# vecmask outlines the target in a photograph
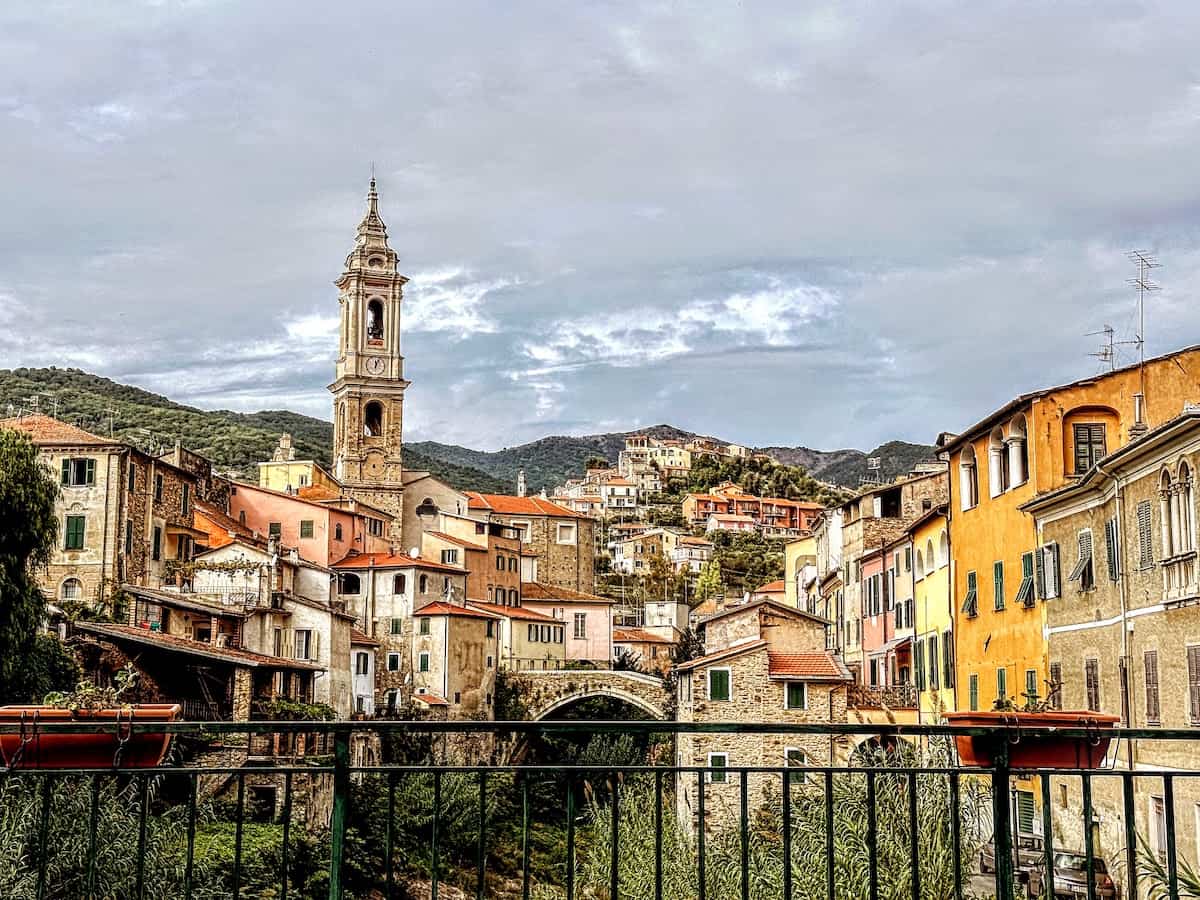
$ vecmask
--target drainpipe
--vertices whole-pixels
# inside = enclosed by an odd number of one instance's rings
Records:
[[[1130,687],[1130,670],[1129,637],[1127,614],[1127,578],[1126,567],[1123,563],[1121,549],[1123,542],[1123,530],[1124,482],[1120,475],[1106,471],[1097,463],[1097,471],[1102,475],[1113,480],[1116,486],[1115,497],[1115,515],[1117,524],[1116,547],[1120,612],[1121,648],[1121,684],[1128,720],[1124,723],[1125,727],[1130,727],[1133,719],[1133,693]],[[1135,764],[1136,745],[1132,738],[1126,740],[1127,766],[1131,771]]]

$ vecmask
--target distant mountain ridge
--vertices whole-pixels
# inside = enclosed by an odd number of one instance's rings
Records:
[[[29,397],[40,394],[40,411],[57,413],[58,417],[104,435],[108,432],[111,411],[114,435],[141,447],[169,447],[176,440],[211,459],[217,467],[255,481],[257,463],[269,459],[282,432],[291,433],[298,458],[310,458],[328,467],[332,444],[332,423],[281,409],[244,414],[226,410],[203,410],[179,404],[157,394],[75,369],[52,368],[0,370],[0,416],[8,405],[29,407]],[[523,469],[531,492],[550,488],[580,474],[588,458],[601,456],[615,463],[628,434],[647,434],[660,439],[688,439],[703,436],[664,424],[634,430],[583,436],[551,436],[499,451],[483,451],[431,441],[405,443],[405,466],[428,471],[459,488],[501,493],[515,491],[518,472]],[[907,473],[918,462],[935,457],[934,447],[893,441],[866,453],[856,450],[819,451],[803,447],[774,446],[758,448],[784,464],[803,466],[817,479],[846,487],[856,487],[866,472],[867,456],[880,456],[882,477],[888,479]]]

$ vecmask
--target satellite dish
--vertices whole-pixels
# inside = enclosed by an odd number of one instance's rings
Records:
[[[410,548],[409,555],[413,558],[419,558],[420,552],[420,548],[415,546]]]

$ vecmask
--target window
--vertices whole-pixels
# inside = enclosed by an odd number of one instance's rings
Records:
[[[75,578],[66,578],[62,584],[60,590],[60,596],[62,600],[67,601],[78,600],[82,595],[82,585],[79,579]]]
[[[921,650],[918,643],[913,656],[915,667],[915,672],[916,686],[918,691],[924,691],[926,688],[925,655]]]
[[[493,656],[489,655],[486,658],[486,668],[491,669],[493,666]]]
[[[154,500],[157,502],[162,502],[164,491],[164,481],[162,473],[156,473],[154,481]]]
[[[708,753],[708,765],[711,771],[707,774],[707,780],[711,783],[725,783],[727,779],[727,774],[725,770],[728,765],[728,753]]]
[[[1200,646],[1187,646],[1187,660],[1189,695],[1189,721],[1193,724],[1200,724]]]
[[[127,476],[127,489],[129,493],[134,493],[136,489],[137,477],[137,471],[131,462],[129,466]]]
[[[963,511],[968,510],[978,505],[978,477],[975,451],[973,445],[967,444],[960,453],[959,468],[959,475],[961,499],[960,504]]]
[[[527,628],[527,640],[534,643],[537,639],[538,635],[537,627],[531,624]]]
[[[1092,554],[1093,546],[1091,529],[1083,529],[1078,534],[1078,545],[1079,559],[1068,577],[1068,581],[1078,581],[1080,591],[1088,591],[1094,587],[1094,572]]]
[[[397,617],[392,617],[390,620],[390,633],[393,635],[403,635],[403,618]]]
[[[528,521],[521,521],[513,520],[510,524],[513,528],[517,529],[522,543],[531,543],[531,523]]]
[[[181,487],[181,514],[185,516],[188,515],[190,508],[190,484],[184,482]]]
[[[1027,669],[1025,675],[1025,697],[1032,702],[1036,702],[1039,695],[1038,684],[1038,675],[1036,670],[1032,669]]]
[[[973,571],[968,571],[966,578],[967,588],[962,609],[962,611],[967,617],[972,618],[978,615],[977,580],[977,574]]]
[[[807,754],[802,749],[789,747],[784,750],[786,768],[802,768],[807,767],[808,763]],[[793,784],[804,784],[807,780],[807,775],[805,772],[789,773],[789,781]]]
[[[307,660],[312,658],[312,631],[309,629],[296,629],[294,633],[294,647],[295,649],[294,658],[300,660]]]
[[[1075,474],[1080,475],[1085,473],[1090,469],[1106,455],[1106,443],[1105,430],[1106,426],[1102,423],[1078,423],[1073,426]]]
[[[400,667],[400,653],[388,653],[387,660],[387,667],[388,671],[399,671]]]
[[[269,522],[268,531],[269,536],[273,537],[277,537],[281,536],[281,522]]]
[[[989,477],[990,495],[995,498],[1009,489],[1010,480],[1009,458],[1001,430],[998,426],[992,432],[989,438],[988,458],[989,462]]]
[[[946,630],[942,636],[943,686],[948,689],[954,687],[954,660],[953,637],[952,631]]]
[[[382,300],[373,297],[367,304],[367,336],[370,341],[382,341],[384,337],[384,314]]]
[[[1136,506],[1138,529],[1138,543],[1139,569],[1145,569],[1152,567],[1154,563],[1152,540],[1152,504],[1150,500],[1142,500]]]
[[[576,526],[572,523],[557,523],[556,528],[556,543],[562,545],[571,545],[576,543]]]
[[[334,537],[335,541],[339,542],[343,541],[343,527],[341,523],[335,523],[334,530]]]
[[[1110,581],[1116,582],[1119,577],[1119,559],[1118,524],[1115,517],[1105,521],[1105,536],[1107,569]]]
[[[419,593],[424,594],[428,592],[428,577],[424,574],[420,574],[418,581],[418,589]]]
[[[1001,611],[1005,609],[1004,570],[1004,565],[1002,561],[998,561],[994,563],[993,571],[994,575],[994,610]]]
[[[393,595],[403,595],[406,591],[406,574],[398,574],[393,577]]]
[[[365,652],[357,652],[355,655],[355,673],[358,675],[365,675],[369,674],[369,654]]]
[[[515,588],[508,591],[508,605],[515,607],[520,605],[519,591]]]
[[[1053,599],[1061,595],[1060,584],[1059,548],[1057,544],[1052,542],[1041,547],[1036,560],[1036,574],[1038,595],[1044,600]]]
[[[1087,658],[1085,662],[1084,669],[1085,679],[1086,701],[1087,710],[1100,711],[1100,694],[1099,661],[1094,658]]]
[[[971,674],[969,677],[969,707],[971,711],[978,711],[979,707],[979,678],[977,674]]]
[[[162,527],[157,525],[153,527],[152,536],[152,545],[151,556],[153,561],[160,561],[162,554]]]
[[[708,700],[713,701],[729,701],[731,697],[731,670],[727,668],[709,668],[708,673]]]
[[[346,595],[358,595],[361,591],[361,581],[359,575],[352,573],[346,573],[339,576],[339,593]]]
[[[516,572],[518,568],[518,557],[510,557],[508,560],[508,570],[511,572]]]
[[[372,400],[365,405],[363,416],[363,435],[369,437],[377,437],[383,435],[383,406],[377,401]]]
[[[1007,699],[1007,673],[1005,668],[998,668],[996,674],[996,695],[998,700],[1002,701]]]
[[[1146,705],[1145,704],[1147,725],[1160,725],[1160,702],[1157,651],[1150,650],[1144,652],[1144,670]]]
[[[1022,566],[1022,579],[1016,594],[1016,602],[1030,608],[1035,604],[1034,589],[1034,552],[1030,551],[1022,554],[1021,562]]]
[[[447,576],[443,578],[442,589],[442,593],[449,596],[451,588],[451,579]]]
[[[939,686],[939,660],[936,634],[928,638],[926,644],[926,648],[928,663],[928,674],[930,690],[938,690]],[[917,652],[921,651],[918,643]]]
[[[802,682],[787,682],[785,689],[785,705],[786,709],[803,710],[807,708],[807,685]]]
[[[125,531],[124,542],[125,554],[128,556],[132,554],[133,550],[133,523],[131,520],[127,520],[125,524]]]
[[[494,628],[495,622],[489,619],[486,623],[486,637],[490,638],[494,637]]]
[[[914,580],[922,580],[924,576],[924,558],[922,550],[918,549],[915,556],[916,563],[915,564]]]
[[[1049,678],[1050,682],[1048,699],[1050,707],[1057,710],[1061,710],[1063,705],[1062,693],[1063,683],[1061,662],[1052,662],[1049,667]]]
[[[314,535],[314,524],[313,520],[301,520],[300,523],[299,535],[301,539],[311,539]]]
[[[63,486],[90,486],[95,484],[95,460],[88,458],[65,458],[62,460],[61,481]]]
[[[1022,790],[1016,790],[1016,822],[1018,833],[1022,835],[1033,835],[1036,809],[1033,792]]]
[[[65,518],[64,541],[64,550],[82,550],[85,545],[85,535],[86,517],[79,515],[69,515]]]
[[[496,569],[499,571],[504,571],[506,567],[505,564],[504,557],[499,554],[496,557]]]
[[[947,532],[943,530],[940,535],[939,539],[937,564],[939,569],[949,564],[950,558],[949,538]]]
[[[1160,796],[1151,796],[1150,801],[1150,826],[1152,847],[1160,862],[1166,862],[1168,837],[1164,798]]]
[[[458,561],[459,552],[457,548],[451,548],[441,550],[441,563],[449,565],[457,565]]]
[[[419,621],[419,633],[422,635],[431,635],[431,617],[422,617]]]
[[[430,671],[430,652],[423,651],[418,654],[418,672],[426,673]]]
[[[573,619],[574,630],[573,635],[575,639],[582,639],[586,638],[587,632],[587,627],[586,623],[587,613],[575,613]]]
[[[1191,470],[1186,463],[1181,463],[1177,476],[1173,481],[1167,472],[1163,472],[1160,487],[1160,509],[1162,521],[1164,560],[1195,551],[1194,530],[1195,511],[1193,485]]]

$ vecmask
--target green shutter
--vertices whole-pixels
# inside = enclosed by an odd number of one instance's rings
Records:
[[[1018,790],[1016,794],[1017,798],[1017,817],[1018,833],[1028,835],[1032,835],[1034,831],[1035,811],[1034,794],[1029,791]]]
[[[95,459],[90,458],[85,461],[85,485],[94,485],[95,481]]]
[[[969,703],[971,711],[977,711],[979,706],[979,681],[977,673],[969,675]]]
[[[708,673],[709,679],[709,701],[728,701],[730,697],[730,671],[722,669],[710,669]]]
[[[61,466],[61,485],[70,485],[71,467],[71,460],[68,458],[63,458]]]
[[[1002,561],[998,561],[994,563],[994,609],[998,611],[1005,609],[1004,570],[1004,565]]]
[[[996,672],[997,700],[1003,700],[1007,698],[1007,686],[1006,669],[1000,667]]]
[[[66,516],[65,529],[64,550],[76,550],[83,549],[85,544],[85,516]]]

